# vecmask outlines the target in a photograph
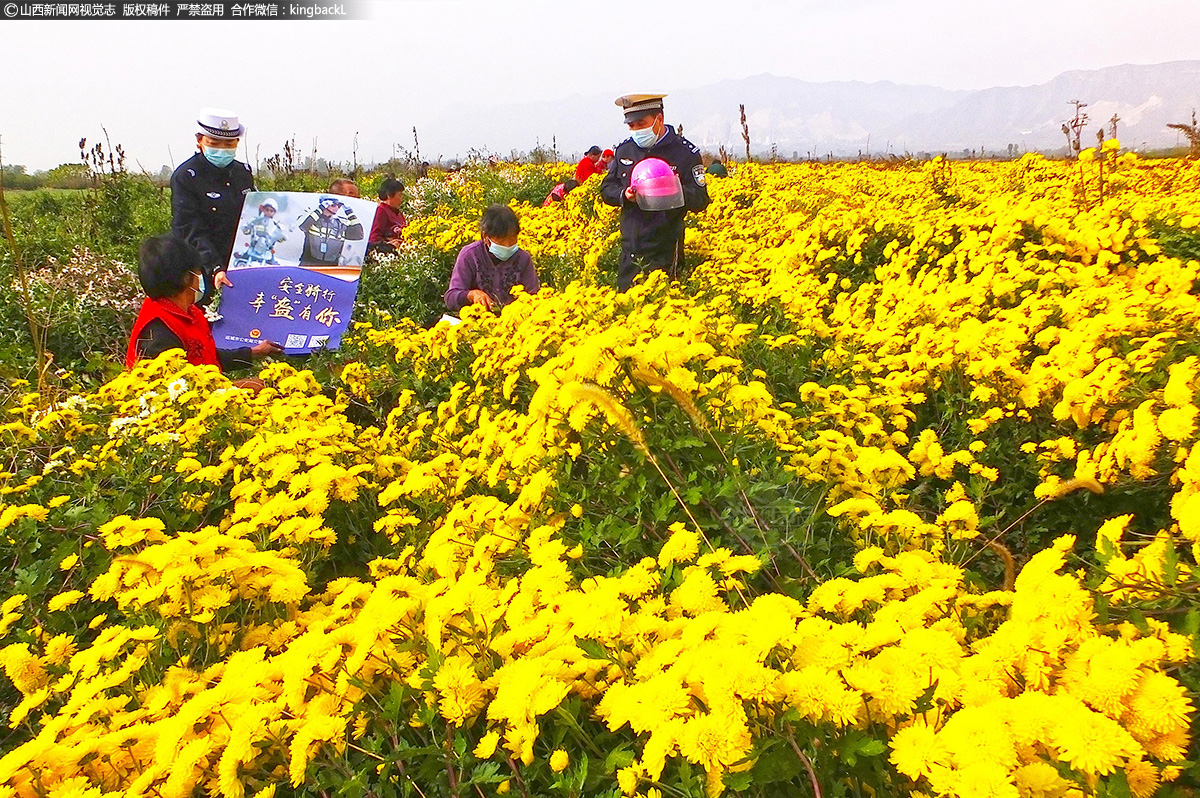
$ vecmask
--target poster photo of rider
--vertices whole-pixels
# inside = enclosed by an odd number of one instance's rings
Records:
[[[279,209],[277,200],[269,196],[258,205],[258,215],[252,220],[241,225],[240,232],[249,236],[245,252],[235,253],[235,257],[246,261],[247,265],[278,265],[275,255],[275,246],[287,238],[282,226],[276,219]]]
[[[246,195],[229,264],[230,270],[267,266],[299,267],[316,271],[345,280],[358,279],[367,248],[367,230],[363,220],[373,220],[376,203],[369,200],[323,193],[279,192],[252,192]]]

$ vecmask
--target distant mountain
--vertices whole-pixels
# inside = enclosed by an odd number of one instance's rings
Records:
[[[1096,70],[1067,72],[1041,85],[966,91],[880,82],[808,82],[793,78],[763,75],[668,93],[668,122],[684,125],[684,134],[701,148],[713,151],[722,146],[732,153],[744,152],[737,106],[745,104],[753,152],[764,155],[774,145],[782,156],[871,153],[909,153],[973,150],[1004,153],[1010,143],[1021,150],[1061,151],[1066,145],[1060,126],[1073,112],[1069,102],[1077,99],[1088,103],[1089,122],[1084,134],[1085,146],[1095,143],[1095,129],[1119,115],[1118,136],[1127,147],[1152,148],[1176,145],[1178,136],[1165,125],[1190,120],[1192,109],[1200,106],[1200,61],[1182,61],[1151,65],[1123,65]],[[593,143],[608,147],[627,137],[610,95],[576,96],[559,101],[509,105],[502,108],[454,106],[428,124],[431,139],[447,150],[464,154],[473,146],[501,153],[531,147],[536,139],[548,148],[553,140],[563,158],[581,152]]]
[[[970,93],[943,114],[916,114],[902,122],[903,127],[921,131],[922,140],[940,149],[977,148],[984,143],[990,151],[1013,143],[1031,149],[1065,149],[1066,139],[1061,130],[1062,122],[1074,113],[1069,101],[1077,99],[1086,103],[1089,122],[1084,135],[1084,146],[1095,145],[1095,131],[1118,115],[1118,136],[1127,147],[1161,147],[1175,144],[1177,135],[1166,128],[1167,123],[1189,121],[1192,109],[1200,105],[1200,61],[1184,61],[1153,65],[1125,65],[1090,71],[1071,71],[1038,86],[994,88]]]

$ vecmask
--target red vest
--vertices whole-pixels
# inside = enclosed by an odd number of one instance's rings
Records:
[[[192,304],[186,312],[168,298],[145,298],[133,328],[126,356],[126,367],[131,368],[138,360],[137,339],[147,324],[156,319],[161,321],[181,340],[188,362],[194,365],[212,365],[220,368],[217,351],[208,320],[201,309]]]

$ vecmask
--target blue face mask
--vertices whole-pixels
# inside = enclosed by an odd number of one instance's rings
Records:
[[[516,253],[519,248],[517,244],[509,246],[504,246],[500,245],[495,242],[490,242],[488,247],[490,252],[501,261],[507,261]]]
[[[657,142],[659,137],[655,132],[653,126],[630,132],[634,142],[637,146],[643,149],[647,149]]]
[[[202,146],[201,148],[206,159],[214,166],[218,168],[223,168],[229,166],[234,160],[236,153],[236,148],[219,148]]]
[[[202,272],[198,274],[198,284],[197,288],[193,289],[195,294],[195,303],[198,304],[204,300],[208,293],[207,276]]]

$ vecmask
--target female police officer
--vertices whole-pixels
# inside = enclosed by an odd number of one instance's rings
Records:
[[[200,254],[205,272],[215,287],[231,285],[225,274],[236,233],[244,195],[254,190],[252,175],[248,165],[235,160],[237,146],[244,129],[234,112],[215,108],[205,108],[200,111],[196,136],[198,152],[176,169],[171,178],[173,221],[172,233],[193,246]]]

